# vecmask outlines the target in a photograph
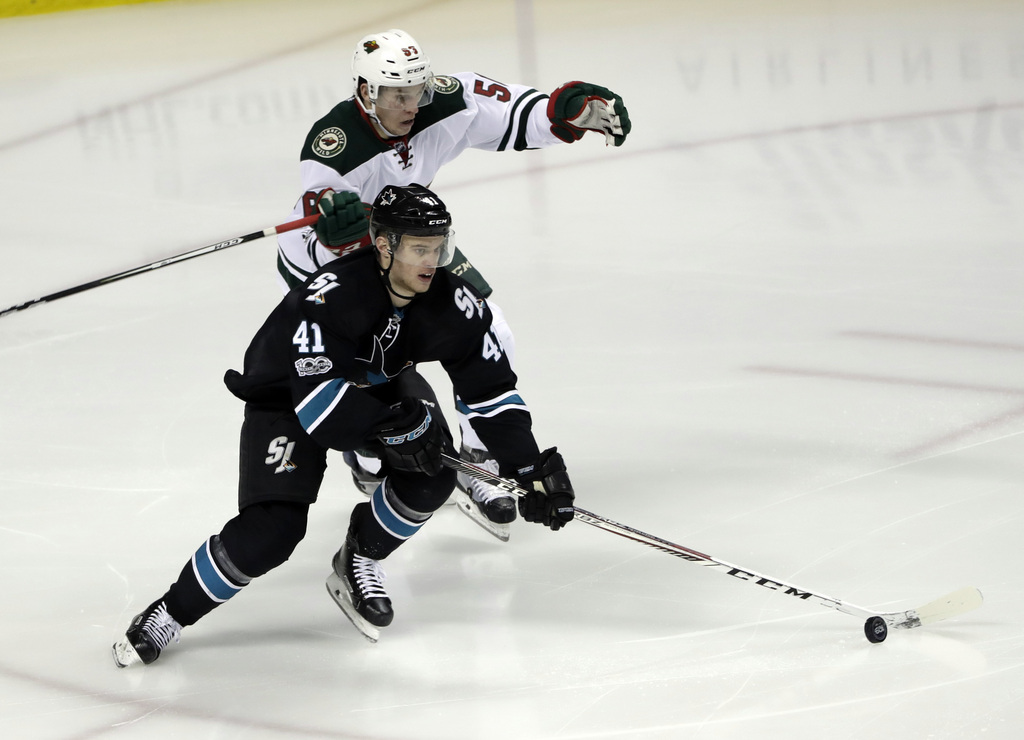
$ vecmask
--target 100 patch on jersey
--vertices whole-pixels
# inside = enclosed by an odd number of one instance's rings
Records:
[[[324,356],[319,356],[311,358],[301,358],[295,362],[296,371],[300,377],[323,374],[331,370],[333,365],[330,359]]]

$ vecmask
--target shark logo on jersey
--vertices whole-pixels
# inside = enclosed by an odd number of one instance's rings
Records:
[[[388,373],[386,366],[387,362],[386,354],[394,344],[400,332],[401,315],[393,315],[389,320],[388,325],[379,336],[374,336],[371,356],[367,358],[356,357],[357,360],[367,364],[369,368],[366,374],[367,384],[372,385],[383,383],[398,375],[401,371],[414,364],[410,361],[405,363],[393,373]]]
[[[449,94],[459,90],[460,84],[458,80],[452,77],[443,75],[435,75],[433,79],[433,84],[435,91],[444,94]]]
[[[313,143],[313,151],[319,156],[325,158],[334,157],[343,151],[347,142],[347,137],[343,130],[337,127],[330,127],[321,132]]]

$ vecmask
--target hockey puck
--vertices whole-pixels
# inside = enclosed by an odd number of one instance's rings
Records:
[[[864,627],[865,634],[869,642],[874,643],[881,643],[887,638],[887,626],[885,621],[882,617],[874,616],[866,620]]]

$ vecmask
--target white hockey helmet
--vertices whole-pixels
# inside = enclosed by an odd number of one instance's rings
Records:
[[[413,37],[398,28],[384,32],[371,34],[359,40],[352,61],[352,69],[356,98],[360,103],[359,86],[361,81],[367,82],[371,114],[381,97],[382,88],[419,88],[418,106],[422,106],[431,103],[434,90],[430,61]],[[382,103],[379,107],[389,107]]]

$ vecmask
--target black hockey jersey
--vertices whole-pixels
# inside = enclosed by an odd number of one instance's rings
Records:
[[[534,461],[540,452],[532,434],[530,412],[516,389],[516,377],[492,327],[492,315],[486,303],[467,282],[445,270],[436,271],[430,288],[402,309],[394,307],[378,266],[375,249],[364,249],[332,262],[285,296],[256,334],[245,353],[243,373],[228,370],[224,383],[238,398],[261,407],[293,411],[312,438],[325,447],[347,451],[365,446],[375,429],[396,418],[393,380],[419,363],[439,361],[451,379],[459,407],[507,474]]]

